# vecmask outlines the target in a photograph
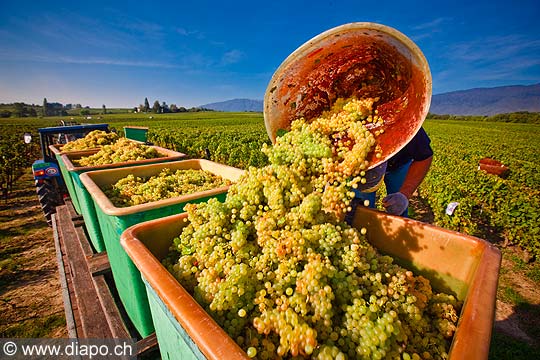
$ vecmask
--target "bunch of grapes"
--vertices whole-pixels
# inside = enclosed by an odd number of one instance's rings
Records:
[[[186,205],[187,223],[179,237],[174,240],[171,253],[163,262],[179,281],[224,329],[252,358],[375,359],[390,358],[445,359],[456,326],[460,304],[452,295],[433,294],[429,281],[395,264],[391,257],[381,255],[366,241],[364,228],[358,231],[341,220],[351,196],[348,186],[358,184],[367,165],[366,157],[370,151],[376,151],[375,138],[361,124],[371,116],[373,100],[353,100],[339,103],[333,110],[310,122],[300,119],[292,123],[291,131],[278,138],[275,145],[263,149],[270,160],[270,165],[260,168],[250,168],[237,183],[232,185],[223,204],[214,198],[205,203]]]
[[[95,130],[90,132],[84,137],[68,143],[63,146],[62,151],[71,151],[84,150],[102,147],[102,146],[111,144],[117,141],[119,138],[118,134],[111,132],[107,132],[100,130]]]
[[[103,146],[98,152],[92,155],[83,157],[77,160],[73,160],[74,163],[80,166],[92,166],[116,163],[130,161],[136,161],[161,157],[162,155],[153,147],[134,142],[126,138],[121,138],[112,144]]]
[[[118,207],[127,207],[170,198],[223,187],[232,184],[229,180],[205,170],[195,169],[180,169],[175,171],[165,167],[158,175],[145,178],[143,177],[137,177],[131,174],[104,189],[104,192],[114,205]]]

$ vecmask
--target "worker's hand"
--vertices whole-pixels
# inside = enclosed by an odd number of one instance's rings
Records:
[[[406,196],[400,192],[390,194],[383,199],[383,205],[386,209],[387,213],[395,215],[400,215],[407,209],[409,202]]]

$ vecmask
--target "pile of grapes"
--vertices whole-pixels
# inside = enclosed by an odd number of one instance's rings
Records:
[[[137,177],[131,174],[126,177],[119,180],[114,184],[104,189],[106,195],[116,207],[124,207],[137,205],[169,198],[176,197],[230,185],[230,181],[208,171],[196,169],[182,169],[174,171],[166,167],[157,175],[146,178],[141,177]]]
[[[112,144],[102,146],[98,152],[92,155],[83,157],[77,160],[73,160],[74,163],[80,166],[92,166],[116,163],[130,161],[137,161],[147,159],[162,157],[162,155],[153,147],[134,142],[126,138],[121,138]]]
[[[89,133],[84,137],[68,143],[62,147],[62,151],[71,151],[84,150],[96,148],[116,142],[119,138],[118,134],[111,132],[107,132],[100,130],[94,130]]]
[[[271,164],[262,168],[250,168],[238,182],[232,185],[224,203],[212,199],[205,203],[187,205],[188,220],[180,236],[174,240],[171,253],[164,261],[166,267],[251,358],[266,359],[286,358],[341,359],[443,359],[448,357],[449,346],[457,325],[460,304],[454,296],[433,292],[428,280],[396,265],[391,257],[382,255],[365,240],[366,229],[353,229],[342,220],[353,196],[350,189],[362,183],[368,164],[365,160],[370,151],[378,152],[375,133],[366,130],[362,123],[381,123],[372,108],[374,99],[340,101],[333,110],[310,122],[300,119],[293,122],[290,132],[278,138],[274,146],[263,148]]]

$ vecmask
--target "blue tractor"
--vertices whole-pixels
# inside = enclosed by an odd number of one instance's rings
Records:
[[[60,171],[58,161],[53,151],[50,146],[64,144],[70,141],[83,137],[91,131],[96,130],[109,131],[108,124],[95,124],[73,125],[62,122],[63,126],[44,128],[38,129],[40,140],[42,159],[37,160],[33,163],[32,167],[38,198],[48,224],[52,226],[52,216],[56,211],[56,207],[64,203],[64,198],[68,196],[68,193]]]

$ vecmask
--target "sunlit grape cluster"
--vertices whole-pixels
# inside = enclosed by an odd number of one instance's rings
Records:
[[[224,202],[212,199],[204,203],[186,205],[187,221],[180,236],[174,240],[171,253],[163,262],[180,282],[251,358],[264,359],[289,358],[336,359],[444,359],[448,357],[449,345],[456,327],[460,303],[451,295],[433,293],[429,281],[395,264],[391,257],[382,255],[365,240],[365,229],[358,231],[341,220],[349,197],[349,187],[361,180],[349,180],[366,169],[366,155],[375,148],[376,139],[360,125],[371,113],[372,100],[353,101],[341,103],[330,112],[310,122],[301,119],[293,122],[290,132],[279,138],[274,146],[264,148],[271,164],[262,168],[250,168],[230,189]]]
[[[350,209],[349,205],[354,195],[350,188],[355,188],[366,181],[364,177],[369,164],[367,157],[370,152],[381,153],[376,144],[376,136],[367,129],[366,124],[382,124],[382,119],[373,114],[373,104],[377,99],[360,99],[338,100],[331,110],[312,120],[298,119],[291,124],[291,131],[276,139],[276,144],[271,147],[264,145],[262,151],[268,156],[270,164],[285,165],[297,169],[301,173],[308,177],[316,190],[323,193],[324,210],[335,212],[337,216],[341,217]]]
[[[69,142],[62,147],[62,151],[69,151],[84,150],[98,148],[102,146],[111,144],[117,141],[119,138],[118,134],[112,132],[108,132],[100,130],[94,130],[89,132],[85,137]]]
[[[199,169],[179,169],[175,171],[165,167],[158,175],[147,177],[140,177],[130,174],[104,189],[104,192],[111,201],[117,207],[124,207],[137,205],[169,198],[181,196],[203,191],[215,189],[230,185],[231,181],[208,171]]]
[[[97,153],[77,159],[71,160],[76,164],[80,166],[92,166],[116,163],[128,161],[136,161],[161,157],[162,155],[153,147],[134,142],[126,138],[121,138],[112,144],[103,146]]]

